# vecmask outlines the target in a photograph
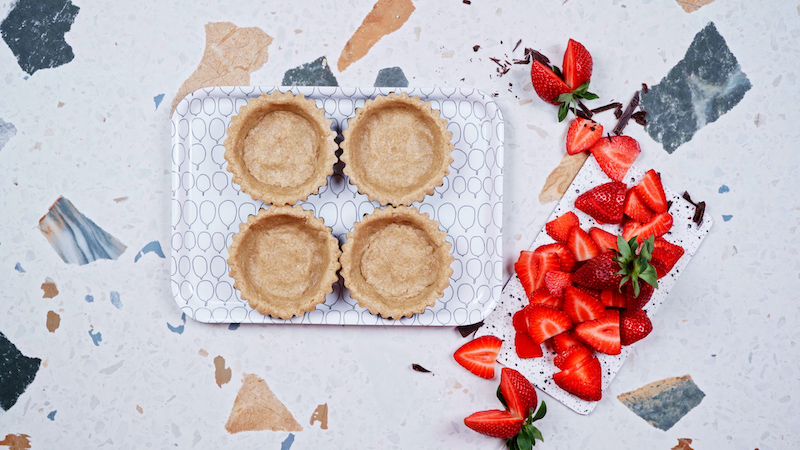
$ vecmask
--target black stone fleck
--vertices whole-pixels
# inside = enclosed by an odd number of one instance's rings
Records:
[[[14,344],[10,342],[2,332],[0,332],[0,406],[4,410],[9,410],[17,401],[20,396],[34,379],[40,367],[41,359],[26,356],[22,354]]]

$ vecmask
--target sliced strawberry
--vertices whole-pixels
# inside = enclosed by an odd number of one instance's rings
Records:
[[[527,324],[525,308],[524,308],[513,314],[512,319],[512,324],[515,331],[527,333]]]
[[[588,233],[578,227],[574,227],[570,233],[567,243],[567,247],[575,260],[580,262],[589,260],[600,254],[594,242]]]
[[[563,352],[560,353],[555,357],[553,362],[556,367],[563,370],[578,366],[585,359],[593,357],[594,353],[582,344],[578,344],[569,348]]]
[[[563,302],[563,296],[559,297],[553,296],[547,288],[548,287],[542,287],[533,292],[531,296],[529,297],[530,305],[536,305],[536,304],[548,306],[556,308],[561,309]]]
[[[574,272],[571,279],[573,283],[593,289],[602,290],[614,287],[618,287],[624,276],[616,274],[620,269],[619,264],[613,260],[614,252],[605,252],[588,261]]]
[[[524,419],[509,411],[493,410],[488,410],[474,413],[464,419],[465,425],[477,432],[492,437],[504,439],[509,439],[515,436],[519,433],[524,421]]]
[[[654,248],[652,255],[651,264],[655,265],[654,261],[658,261],[663,265],[664,273],[670,272],[679,259],[683,256],[684,250],[681,246],[671,243],[661,237],[655,238]]]
[[[538,61],[533,61],[531,69],[531,78],[533,87],[537,94],[542,100],[555,105],[560,104],[557,101],[558,96],[565,93],[569,93],[573,90],[563,82],[564,81],[555,74],[552,69]]]
[[[558,353],[562,353],[572,346],[579,345],[583,345],[583,343],[575,337],[575,336],[571,331],[567,331],[556,335],[552,337],[549,341],[553,350]]]
[[[602,229],[597,227],[591,227],[589,231],[590,236],[594,242],[599,252],[606,252],[610,250],[617,250],[617,236]]]
[[[637,311],[643,308],[648,303],[654,292],[654,287],[642,280],[639,283],[640,291],[638,296],[633,295],[635,292],[632,284],[627,284],[624,289],[626,301],[626,309],[630,312]]]
[[[657,237],[654,242],[654,248],[661,248],[670,252],[676,255],[676,258],[673,264],[685,253],[684,249],[680,246],[672,243],[661,237]]]
[[[583,45],[576,41],[569,39],[563,60],[563,66],[564,81],[569,88],[574,89],[589,81],[592,73],[593,65],[593,61],[590,54]]]
[[[578,365],[554,374],[553,379],[556,384],[563,389],[580,398],[589,401],[599,401],[602,397],[601,382],[602,370],[598,359],[595,356],[585,359]]]
[[[556,241],[559,242],[566,242],[568,238],[570,230],[575,226],[580,226],[578,215],[570,211],[545,224],[546,233]]]
[[[660,279],[667,275],[670,270],[665,263],[658,259],[654,258],[649,263],[655,268],[657,275],[657,279]]]
[[[489,379],[494,377],[495,367],[495,362],[503,341],[495,336],[487,335],[475,339],[461,346],[454,354],[454,359],[465,368],[474,374],[480,377]]]
[[[640,340],[649,335],[653,328],[652,323],[644,310],[626,311],[621,314],[620,323],[620,339],[622,345],[629,345]]]
[[[526,420],[529,415],[531,408],[536,408],[538,399],[534,387],[528,379],[523,376],[520,372],[510,368],[503,368],[501,371],[501,379],[499,388],[502,395],[510,412]]]
[[[519,358],[524,359],[535,358],[544,356],[540,345],[535,343],[527,333],[527,328],[524,332],[519,332],[515,333],[515,339],[514,341],[516,354]]]
[[[573,255],[564,243],[558,242],[557,243],[541,245],[534,251],[537,253],[553,253],[558,256],[560,265],[560,270],[570,272],[573,270],[576,262]]]
[[[538,275],[539,267],[541,256],[535,256],[533,251],[523,251],[520,252],[520,256],[518,260],[514,265],[515,271],[527,295],[530,297],[531,293],[537,289],[535,286]]]
[[[578,289],[571,286],[565,289],[564,294],[564,301],[562,309],[569,316],[573,323],[578,323],[601,318],[605,315],[605,308],[602,303],[590,295],[585,293]]]
[[[589,288],[584,286],[578,285],[574,285],[575,288],[591,296],[595,299],[599,301],[600,299],[600,295],[601,291]]]
[[[673,218],[671,214],[667,212],[663,212],[653,216],[649,222],[643,223],[632,221],[626,222],[623,227],[623,238],[627,241],[636,236],[639,243],[653,235],[659,237],[665,234],[672,228],[673,222]]]
[[[602,125],[590,119],[585,119],[578,116],[569,126],[566,139],[566,150],[569,155],[574,155],[589,149],[602,137],[603,127]]]
[[[667,211],[668,204],[663,186],[661,182],[660,175],[652,169],[646,172],[644,177],[636,187],[637,194],[641,199],[650,209],[656,213],[662,213]],[[646,220],[638,220],[642,222],[646,222]]]
[[[549,271],[545,276],[545,285],[550,293],[553,297],[563,298],[565,288],[572,285],[571,279],[571,275],[569,272],[559,271]]]
[[[575,201],[575,207],[589,215],[600,223],[608,223],[617,224],[622,222],[623,216],[623,206],[625,198],[626,187],[625,184],[618,181],[613,181],[595,187],[581,194]]]
[[[602,304],[606,307],[627,308],[627,299],[625,294],[619,291],[619,287],[613,287],[601,291],[600,296],[600,300]]]
[[[643,223],[648,221],[652,218],[653,212],[638,196],[636,187],[628,190],[623,207],[624,214],[634,220]]]
[[[640,146],[636,140],[628,136],[610,136],[601,138],[590,150],[591,154],[595,157],[602,170],[612,179],[618,181],[622,181],[630,167],[641,152]]]
[[[614,309],[608,309],[605,316],[602,318],[580,323],[575,328],[576,335],[592,348],[599,352],[614,355],[620,354],[621,350],[620,337],[620,320],[619,312]]]
[[[534,342],[540,344],[551,337],[568,330],[572,327],[572,322],[566,314],[555,308],[542,305],[533,305],[527,314],[528,332]]]

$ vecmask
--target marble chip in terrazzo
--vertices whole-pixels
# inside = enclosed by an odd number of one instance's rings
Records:
[[[619,395],[618,399],[633,412],[653,426],[664,431],[668,430],[692,409],[700,404],[705,395],[693,381],[690,375],[669,378],[646,385],[636,390]]]
[[[41,363],[41,359],[23,355],[15,345],[0,331],[0,407],[4,410],[8,411],[17,401],[34,379],[39,369]]]
[[[376,87],[408,87],[408,81],[403,71],[400,67],[392,67],[388,68],[380,69],[373,86]]]

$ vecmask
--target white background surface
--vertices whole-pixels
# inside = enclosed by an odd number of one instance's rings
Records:
[[[516,252],[529,246],[556,203],[539,205],[538,194],[548,173],[561,160],[566,125],[555,122],[556,111],[533,94],[523,65],[498,80],[489,56],[502,57],[521,38],[523,47],[537,48],[558,62],[570,37],[582,42],[594,56],[592,88],[602,99],[626,102],[643,81],[653,86],[681,59],[696,33],[712,20],[753,85],[740,104],[670,155],[633,123],[625,130],[643,145],[638,167],[660,170],[665,184],[706,202],[716,225],[656,316],[653,334],[638,345],[591,416],[582,417],[552,400],[540,428],[546,440],[542,448],[672,448],[679,438],[693,438],[693,449],[795,448],[800,443],[798,362],[800,264],[797,229],[800,219],[797,111],[800,15],[797,1],[718,0],[694,13],[686,13],[672,0],[644,1],[492,2],[473,0],[471,6],[456,2],[422,2],[400,30],[383,38],[365,57],[340,74],[334,68],[341,50],[373,2],[76,2],[81,9],[66,39],[77,57],[65,66],[39,71],[27,80],[8,47],[0,44],[0,118],[15,125],[18,132],[0,152],[0,302],[0,328],[25,355],[41,357],[44,366],[13,409],[0,413],[0,435],[26,433],[34,448],[107,446],[113,448],[207,448],[240,446],[278,449],[289,433],[264,431],[229,435],[223,428],[244,373],[259,374],[303,426],[291,448],[500,448],[501,441],[479,435],[464,427],[461,419],[475,411],[498,408],[495,380],[479,380],[452,361],[452,352],[465,341],[451,328],[288,326],[242,326],[238,329],[187,321],[183,335],[168,331],[167,324],[180,325],[180,311],[171,297],[168,260],[149,254],[134,264],[134,255],[147,243],[157,239],[167,253],[170,230],[169,102],[202,57],[205,23],[219,21],[258,27],[274,38],[268,63],[250,77],[253,85],[278,85],[285,71],[326,55],[341,86],[371,86],[380,68],[401,66],[412,86],[468,86],[496,92],[506,120],[504,253],[508,270]],[[119,259],[80,266],[63,264],[37,228],[37,221],[60,194],[70,199],[80,211],[129,247]],[[622,405],[615,396],[662,378],[690,374],[706,395],[702,403],[667,432],[653,428]],[[221,354],[234,377],[220,388],[215,384],[213,358]],[[315,407],[329,404],[329,430],[307,424]],[[59,296],[43,300],[40,286],[49,276],[58,284]],[[48,309],[61,314],[61,327],[51,335],[44,326]],[[109,301],[109,291],[119,291],[123,307],[117,310]],[[87,333],[90,327],[102,333],[103,341],[96,347]],[[412,362],[433,370],[433,375],[411,371]],[[153,96],[167,94],[156,111]],[[18,261],[27,270],[23,275],[12,268]],[[613,128],[612,114],[599,119]],[[0,2],[0,17],[12,6]],[[54,422],[45,416],[57,409]],[[731,192],[717,193],[723,183]]]

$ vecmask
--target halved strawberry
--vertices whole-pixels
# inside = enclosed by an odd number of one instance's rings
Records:
[[[575,226],[580,226],[578,215],[570,211],[545,224],[546,233],[556,241],[559,242],[567,242],[570,230]]]
[[[622,345],[629,345],[640,340],[649,335],[653,328],[652,323],[644,310],[626,311],[621,314],[620,331],[620,339]]]
[[[556,100],[560,94],[569,93],[573,90],[563,82],[564,81],[555,74],[551,68],[538,61],[534,60],[531,67],[531,78],[534,89],[539,97],[546,102],[556,105],[560,103]]]
[[[527,314],[528,324],[528,333],[536,344],[540,344],[551,337],[568,330],[572,327],[572,323],[568,316],[563,312],[555,308],[542,305],[533,305]]]
[[[594,355],[592,351],[582,344],[573,346],[555,356],[553,362],[556,367],[563,370],[578,366],[585,359],[593,357]]]
[[[667,211],[668,204],[663,186],[661,182],[660,175],[652,169],[646,172],[644,177],[636,187],[637,194],[648,207],[656,213],[662,213]],[[646,220],[640,220],[638,221],[646,222]]]
[[[595,244],[599,252],[606,252],[610,250],[617,250],[617,236],[598,227],[591,227],[588,232]]]
[[[673,216],[668,212],[663,212],[653,216],[649,222],[643,223],[632,221],[626,222],[623,226],[623,238],[627,241],[638,235],[637,242],[641,242],[652,235],[659,237],[664,235],[672,228],[673,222]]]
[[[562,353],[572,346],[579,345],[583,345],[582,341],[578,340],[575,336],[572,331],[568,331],[556,335],[552,337],[549,341],[553,350],[558,353]]]
[[[594,242],[588,233],[578,227],[574,227],[570,233],[567,243],[567,247],[575,260],[580,262],[588,260],[597,256],[599,252]]]
[[[559,271],[549,271],[545,276],[545,285],[550,293],[553,297],[563,298],[565,288],[572,285],[571,279],[571,275],[569,272]]]
[[[626,309],[630,312],[641,310],[648,302],[654,293],[654,287],[645,282],[640,282],[639,285],[640,291],[638,296],[635,296],[634,291],[634,286],[631,284],[626,284],[624,288],[624,292],[626,300]]]
[[[527,329],[523,332],[516,332],[514,343],[517,356],[522,359],[534,358],[543,356],[543,352],[540,345],[535,343],[527,333]]]
[[[619,264],[613,260],[615,255],[614,252],[605,252],[588,261],[574,272],[571,279],[573,283],[597,290],[602,290],[614,287],[618,287],[624,276],[617,274],[620,269]]]
[[[487,436],[505,439],[510,439],[517,435],[522,427],[525,419],[522,418],[509,411],[493,410],[475,412],[463,420],[465,425],[471,429]]]
[[[528,379],[523,376],[520,372],[510,368],[503,368],[501,371],[501,379],[499,387],[502,396],[510,412],[524,419],[528,418],[531,408],[536,408],[538,399],[534,387]]]
[[[636,140],[628,136],[610,136],[601,138],[590,150],[591,154],[595,157],[602,170],[612,179],[621,182],[630,167],[641,152],[640,146]]]
[[[603,127],[602,125],[590,119],[585,119],[581,117],[577,117],[569,126],[566,138],[566,150],[569,155],[574,155],[589,149],[602,137]]]
[[[527,333],[527,321],[526,317],[525,308],[524,308],[513,314],[512,319],[512,325],[515,331]]]
[[[637,194],[637,188],[632,188],[628,190],[623,207],[624,214],[634,220],[642,223],[649,221],[652,217],[653,213],[645,203],[641,200]]]
[[[620,292],[618,287],[613,287],[608,289],[601,291],[600,296],[600,300],[602,304],[606,307],[627,308],[627,299],[624,293]]]
[[[461,346],[454,354],[454,359],[465,368],[474,374],[480,377],[489,379],[494,377],[495,367],[495,362],[503,341],[495,336],[487,335],[475,339]]]
[[[560,270],[570,272],[574,269],[576,262],[573,255],[564,243],[558,242],[557,243],[541,245],[534,251],[538,253],[553,253],[557,255],[560,263]]]
[[[553,379],[556,384],[563,389],[580,398],[589,401],[598,401],[602,398],[601,381],[602,370],[599,361],[595,356],[583,360],[580,364],[554,374]]]
[[[564,81],[569,88],[574,89],[589,81],[592,73],[593,65],[593,61],[590,54],[583,45],[573,39],[569,39],[563,60],[563,66]]]
[[[599,185],[581,194],[575,201],[575,207],[589,215],[600,223],[608,223],[617,224],[622,222],[623,216],[623,206],[625,198],[626,188],[625,184],[618,181],[614,181]]]
[[[580,323],[575,328],[576,335],[592,348],[599,352],[614,355],[620,354],[621,350],[620,337],[620,320],[619,312],[614,309],[608,309],[605,316],[602,318]]]
[[[656,269],[657,279],[660,279],[667,275],[670,270],[665,263],[655,257],[651,259],[650,264]]]
[[[551,294],[547,287],[543,286],[532,293],[532,294],[529,298],[530,305],[534,305],[538,304],[553,307],[559,309],[561,309],[563,302],[563,297],[557,297]]]
[[[593,298],[599,301],[601,291],[589,288],[584,286],[578,285],[573,285],[573,287],[589,295]]]
[[[655,239],[653,252],[651,261],[657,261],[662,264],[665,274],[670,272],[679,259],[683,256],[684,250],[681,246],[671,243],[661,237]]]
[[[657,237],[654,242],[654,248],[661,248],[668,251],[676,256],[675,262],[683,255],[685,251],[680,245],[674,244],[665,239],[661,237]]]
[[[562,309],[569,316],[573,323],[578,323],[601,318],[605,315],[605,308],[602,303],[590,295],[585,293],[574,287],[570,286],[565,289],[564,294],[564,301]]]
[[[557,254],[547,254],[528,251],[521,251],[519,260],[514,265],[516,273],[529,298],[530,298],[534,291],[544,286],[544,277],[547,271],[560,269],[560,262]]]

